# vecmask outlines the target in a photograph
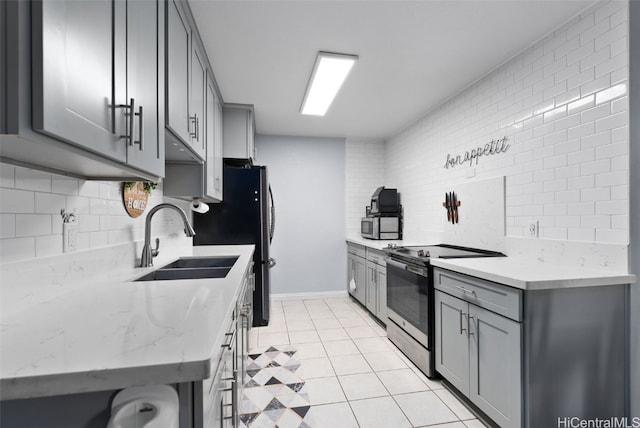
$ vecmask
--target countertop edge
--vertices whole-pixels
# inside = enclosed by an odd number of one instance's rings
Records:
[[[586,287],[598,286],[631,284],[636,282],[636,276],[633,274],[621,274],[604,272],[600,273],[592,272],[584,272],[582,276],[575,275],[574,277],[566,278],[527,280],[515,278],[507,275],[473,267],[461,266],[450,260],[437,260],[435,259],[430,262],[434,266],[463,274],[472,276],[504,285],[523,290],[537,290]],[[509,262],[508,258],[503,260]]]

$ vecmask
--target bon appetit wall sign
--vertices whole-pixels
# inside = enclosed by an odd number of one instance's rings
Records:
[[[444,167],[445,169],[452,168],[456,166],[468,163],[469,166],[473,166],[475,160],[475,165],[477,165],[480,157],[485,156],[494,155],[506,152],[509,148],[511,144],[507,144],[507,136],[497,140],[492,139],[489,143],[466,152],[462,154],[455,155],[447,154],[447,158]]]

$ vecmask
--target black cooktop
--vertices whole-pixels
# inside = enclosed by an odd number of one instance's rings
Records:
[[[426,263],[431,258],[451,259],[456,258],[494,257],[505,257],[503,253],[487,250],[442,244],[437,245],[423,246],[403,246],[392,248],[386,248],[385,251],[391,258],[410,259]]]

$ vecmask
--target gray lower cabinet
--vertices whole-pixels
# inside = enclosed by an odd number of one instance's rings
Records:
[[[626,357],[627,342],[626,323],[628,285],[616,285],[522,290],[482,279],[439,268],[434,268],[435,304],[435,339],[436,369],[442,377],[499,426],[533,428],[555,426],[571,417],[589,420],[628,416]]]
[[[352,296],[361,303],[366,306],[366,272],[365,263],[366,261],[364,257],[365,251],[364,247],[356,245],[349,244],[347,257],[348,267],[347,289]]]
[[[522,418],[521,403],[521,324],[437,290],[435,294],[436,316],[436,370],[483,411],[502,427],[520,427]]]
[[[370,312],[386,325],[387,321],[386,284],[386,270],[385,257],[384,252],[368,248],[366,250],[366,274],[367,278],[366,295],[366,307]]]
[[[377,318],[386,325],[387,321],[386,268],[385,257],[384,252],[348,242],[347,247],[348,278],[347,283],[347,288],[351,296],[357,300],[363,305]],[[356,289],[351,289],[354,284]]]

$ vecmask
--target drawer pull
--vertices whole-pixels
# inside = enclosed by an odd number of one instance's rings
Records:
[[[460,323],[460,333],[458,334],[462,335],[464,333],[462,332],[468,331],[468,317],[467,320],[467,326],[466,330],[463,326],[463,317],[466,317],[467,314],[461,311],[460,310],[460,315],[459,319]]]
[[[223,348],[227,348],[231,350],[232,349],[232,345],[235,340],[236,332],[236,330],[233,330],[235,331],[229,333],[225,333],[225,335],[228,339],[229,338],[227,343],[224,343],[220,346]]]
[[[465,294],[469,294],[475,297],[476,296],[476,292],[474,290],[470,290],[464,287],[455,285],[454,287],[460,290]]]

